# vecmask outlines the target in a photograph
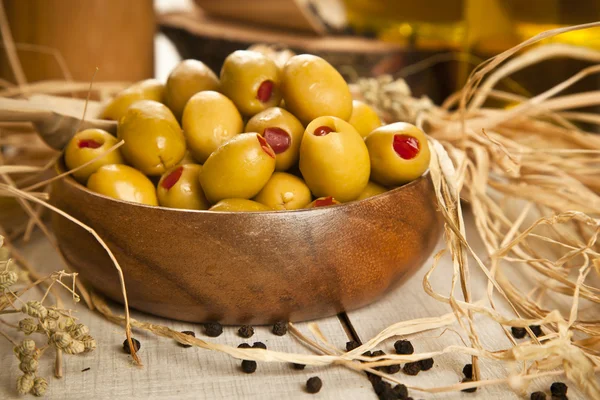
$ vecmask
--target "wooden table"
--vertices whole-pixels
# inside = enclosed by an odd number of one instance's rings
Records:
[[[86,355],[65,357],[65,374],[61,380],[53,378],[53,357],[44,358],[40,365],[40,374],[48,378],[50,383],[47,397],[51,399],[166,399],[278,399],[282,398],[361,399],[373,399],[377,398],[365,374],[350,371],[342,367],[307,367],[304,371],[293,370],[289,364],[259,363],[256,373],[248,375],[240,371],[240,361],[219,353],[196,348],[183,348],[172,341],[141,332],[133,333],[142,343],[141,356],[144,363],[143,369],[133,366],[130,356],[121,351],[124,334],[122,328],[108,322],[99,315],[89,311],[82,305],[68,305],[76,309],[81,320],[88,325],[98,344],[98,350]],[[402,286],[380,301],[362,309],[348,313],[350,322],[363,342],[394,322],[415,318],[439,316],[449,312],[449,307],[427,296],[422,290],[422,278],[431,263],[431,258],[419,271]],[[270,349],[306,353],[312,352],[290,335],[280,337],[273,335],[267,327],[257,327],[255,335],[249,340],[237,337],[237,327],[225,327],[223,335],[217,338],[206,338],[200,325],[162,319],[133,311],[133,318],[164,324],[173,329],[194,331],[200,338],[215,342],[236,345],[242,342],[263,341]],[[460,354],[450,354],[435,359],[433,370],[411,376],[396,374],[406,385],[428,387],[453,384],[460,381],[464,364],[470,362],[468,357]],[[35,235],[31,242],[20,246],[23,252],[32,263],[49,271],[62,269],[60,260],[48,243],[41,235]],[[13,356],[8,342],[3,339],[0,343],[0,398],[15,398],[14,384],[19,374],[17,359]],[[435,395],[414,391],[410,394],[416,399],[515,399],[520,398],[505,386],[488,386],[473,393],[443,393]],[[438,350],[452,344],[462,344],[458,332],[467,341],[466,335],[455,326],[456,332],[448,330],[440,336],[441,330],[423,333],[410,338],[417,352]],[[477,317],[476,325],[483,342],[488,348],[496,350],[509,347],[509,343],[496,323],[488,319]],[[320,328],[331,343],[342,350],[349,339],[339,318],[333,317],[317,321]],[[483,361],[481,365],[483,380],[507,376],[507,371],[502,364]],[[450,265],[447,261],[438,267],[440,272],[434,276],[433,284],[440,292],[449,283]],[[475,300],[484,297],[485,277],[473,269],[472,286]],[[305,381],[312,376],[319,376],[323,382],[323,388],[317,396],[304,392]],[[543,390],[548,392],[552,378],[532,382],[529,392]],[[585,399],[571,384],[569,391],[569,399]],[[393,338],[378,347],[389,353],[393,351]],[[307,324],[297,324],[298,328],[308,335]],[[120,313],[120,306],[114,305],[113,310]]]

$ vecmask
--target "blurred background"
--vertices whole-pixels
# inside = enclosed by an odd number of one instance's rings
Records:
[[[600,20],[600,0],[235,0],[3,0],[4,12],[0,23],[4,50],[7,45],[7,35],[11,35],[24,74],[17,76],[6,51],[0,52],[0,76],[3,86],[45,80],[71,80],[88,82],[98,66],[97,81],[131,82],[151,77],[165,79],[172,67],[182,58],[199,58],[217,72],[226,55],[237,49],[243,49],[255,43],[266,43],[290,48],[295,51],[315,53],[330,61],[351,81],[360,76],[375,76],[383,74],[405,77],[415,95],[427,95],[438,103],[463,85],[469,73],[476,64],[538,33],[551,28]],[[553,60],[522,71],[506,84],[513,90],[526,95],[556,84],[586,65],[575,61]],[[591,29],[563,35],[551,40],[600,49],[600,29]],[[598,78],[594,77],[583,81],[570,90],[579,91],[598,86]]]

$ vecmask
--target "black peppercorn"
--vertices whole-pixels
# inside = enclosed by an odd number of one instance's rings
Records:
[[[421,370],[421,366],[419,361],[415,361],[417,362],[410,362],[405,364],[402,370],[405,374],[414,376],[418,374]]]
[[[267,347],[264,343],[260,342],[255,342],[252,347],[255,348],[267,349]]]
[[[382,393],[378,394],[378,398],[381,400],[395,400],[398,398],[397,397],[393,390],[390,386],[389,388],[386,388]]]
[[[511,327],[511,332],[513,337],[517,339],[520,339],[525,337],[526,335],[526,330],[525,328],[517,327]]]
[[[317,393],[321,390],[322,386],[322,382],[320,378],[318,377],[312,377],[307,380],[306,387],[308,393]]]
[[[307,365],[295,363],[292,363],[292,367],[297,370],[304,370],[306,366]]]
[[[425,371],[429,370],[433,367],[434,361],[432,358],[428,358],[419,361],[420,365],[422,371]]]
[[[473,376],[473,368],[472,364],[466,364],[463,368],[462,372],[466,378],[472,378]]]
[[[277,335],[278,336],[282,336],[286,334],[287,332],[287,322],[281,321],[274,323],[272,330],[273,334]]]
[[[123,349],[125,353],[130,354],[131,354],[131,351],[128,340],[126,339],[123,343]],[[134,346],[136,352],[140,350],[141,346],[141,344],[137,339],[133,338],[131,339]]]
[[[395,365],[390,365],[385,367],[385,368],[382,370],[388,374],[394,374],[399,372],[401,368],[401,365],[399,364],[393,364]]]
[[[397,397],[397,399],[403,400],[407,398],[408,396],[408,390],[406,386],[402,384],[397,384],[393,389],[393,390]]]
[[[406,340],[399,340],[394,343],[394,347],[396,351],[397,354],[401,354],[405,355],[414,353],[414,348],[410,341]]]
[[[385,355],[385,352],[381,350],[376,350],[378,351],[373,351],[370,356],[372,357],[376,357]],[[387,367],[382,366],[374,368],[381,371],[385,369]]]
[[[256,361],[248,360],[243,360],[241,364],[242,371],[246,373],[253,373],[256,371],[257,365]]]
[[[369,351],[367,351],[363,353],[362,356],[367,357],[371,357],[372,355],[373,354]]]
[[[380,380],[373,384],[373,386],[374,390],[377,395],[380,395],[381,394],[388,389],[391,390],[391,384],[385,381],[381,380]]]
[[[351,351],[359,347],[360,345],[357,341],[351,340],[346,343],[346,349],[347,351]]]
[[[378,382],[382,381],[382,377],[378,375],[377,375],[367,372],[367,377],[373,386]]]
[[[254,334],[254,330],[252,326],[246,325],[242,325],[238,330],[238,335],[244,338],[249,338],[253,336]]]
[[[567,393],[568,388],[566,384],[562,382],[555,382],[551,385],[550,389],[552,396],[565,396]]]
[[[532,332],[533,332],[536,337],[540,337],[544,335],[543,334],[541,327],[538,325],[533,325],[529,326],[529,327]]]
[[[381,350],[376,350],[378,351],[374,351],[371,353],[371,357],[375,357],[384,356],[386,353],[385,352]]]
[[[205,324],[205,334],[210,337],[217,337],[221,335],[223,331],[223,328],[221,324],[217,322],[213,322]]]
[[[530,397],[531,400],[546,400],[546,394],[540,391],[536,391],[538,392],[533,392]]]
[[[181,333],[194,337],[195,337],[195,333],[192,331],[182,331]],[[185,348],[189,348],[193,346],[192,345],[179,343],[179,345]]]
[[[251,346],[247,343],[242,343],[237,346],[239,348],[251,348]]]
[[[462,392],[472,393],[476,391],[477,389],[478,388],[475,387],[471,388],[463,389]],[[472,382],[472,379],[470,378],[464,378],[461,382],[463,383]]]

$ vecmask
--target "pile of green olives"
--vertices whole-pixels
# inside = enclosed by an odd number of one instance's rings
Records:
[[[338,71],[322,58],[307,54],[292,56],[282,68],[267,55],[252,51],[236,51],[227,57],[218,76],[199,60],[185,60],[175,67],[164,84],[154,79],[139,82],[122,91],[105,106],[102,118],[118,121],[117,137],[98,129],[89,129],[76,133],[65,150],[64,161],[74,178],[93,191],[116,199],[153,206],[197,210],[258,212],[323,207],[361,200],[383,193],[420,177],[428,167],[430,156],[427,138],[421,130],[410,124],[401,122],[383,125],[376,111],[364,102],[353,100],[348,85]],[[124,142],[118,149],[108,152],[120,141]]]

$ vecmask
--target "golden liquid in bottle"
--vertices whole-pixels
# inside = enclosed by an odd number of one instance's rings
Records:
[[[377,0],[344,0],[349,24],[359,33],[367,31],[372,32],[379,39],[405,45],[407,60],[417,60],[429,57],[435,53],[458,51],[471,55],[468,61],[449,63],[448,71],[436,71],[427,79],[438,79],[437,85],[446,85],[442,98],[463,86],[472,68],[478,63],[547,30],[567,26],[592,22],[600,20],[600,0]],[[590,63],[564,59],[557,59],[541,63],[516,74],[509,88],[503,88],[525,95],[542,91],[568,78]],[[600,49],[600,27],[566,33],[544,40],[538,44],[561,43]],[[598,78],[592,77],[569,89],[580,91],[596,89],[600,86]],[[413,86],[409,78],[409,85]]]

